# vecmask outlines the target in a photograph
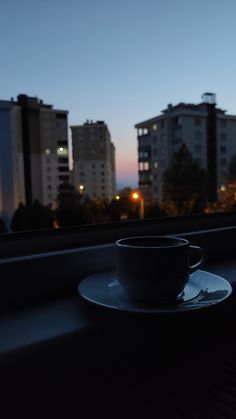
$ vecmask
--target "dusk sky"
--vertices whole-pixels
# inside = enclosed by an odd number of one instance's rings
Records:
[[[38,97],[56,108],[69,110],[69,125],[81,125],[87,120],[104,120],[108,125],[116,150],[117,182],[134,187],[137,183],[137,140],[134,125],[143,120],[156,116],[170,103],[175,104],[182,102],[200,103],[203,92],[215,92],[218,106],[236,115],[236,58],[235,51],[236,29],[236,0],[39,0],[0,0],[0,49],[1,99],[9,99],[21,93]]]

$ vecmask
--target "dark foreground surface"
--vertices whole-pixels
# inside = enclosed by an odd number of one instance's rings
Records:
[[[1,323],[1,337],[3,350],[0,358],[1,372],[0,412],[2,418],[55,418],[59,417],[72,418],[189,418],[236,418],[236,341],[235,322],[236,304],[234,290],[230,298],[215,308],[210,310],[185,314],[158,317],[116,313],[88,306],[75,298],[70,308],[80,306],[78,314],[86,320],[83,325],[64,333],[52,335],[30,344],[25,337],[25,344],[18,345],[10,335],[16,333],[17,320],[13,322],[11,312],[11,330],[7,338],[6,329],[6,321]],[[56,315],[55,326],[68,320],[68,304],[64,306],[60,301],[61,312]],[[22,333],[19,333],[19,340],[30,331],[21,318]],[[38,310],[38,322],[33,323],[39,327],[44,313],[39,305]],[[232,263],[224,267],[227,275],[233,274]],[[211,270],[222,275],[222,265]],[[48,325],[52,326],[52,311],[48,316]],[[9,344],[7,351],[7,340]]]

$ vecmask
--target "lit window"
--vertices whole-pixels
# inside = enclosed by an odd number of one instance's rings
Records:
[[[154,131],[157,130],[157,124],[155,124],[157,123],[153,124],[153,129]]]
[[[61,147],[57,148],[57,154],[63,156],[67,156],[68,154],[68,149],[64,147]]]
[[[49,148],[46,148],[45,151],[46,156],[47,155],[51,154],[51,152]]]
[[[145,171],[149,170],[149,162],[140,162],[139,165],[139,171]]]
[[[158,167],[158,162],[154,162],[154,168],[157,169]]]

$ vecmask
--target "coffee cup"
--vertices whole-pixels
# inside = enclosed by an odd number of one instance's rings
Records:
[[[189,279],[189,275],[195,271],[202,265],[204,258],[204,252],[202,248],[190,245],[189,241],[183,238],[166,236],[142,236],[138,237],[133,237],[123,238],[115,242],[118,280],[129,297],[136,300],[147,301],[176,301],[179,295],[180,295]],[[193,252],[199,255],[197,262],[192,265],[190,263],[190,257]]]

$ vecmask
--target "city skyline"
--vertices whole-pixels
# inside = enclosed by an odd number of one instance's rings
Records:
[[[134,125],[158,114],[170,103],[174,105],[180,102],[191,103],[199,103],[202,94],[206,91],[216,93],[218,106],[232,114],[236,114],[235,91],[235,78],[236,62],[233,55],[235,32],[234,17],[236,10],[236,4],[230,0],[226,3],[220,0],[198,1],[150,1],[146,2],[130,0],[112,4],[106,0],[87,2],[83,0],[66,2],[62,0],[43,1],[39,2],[26,0],[21,1],[11,0],[2,7],[0,19],[1,58],[3,64],[1,68],[1,99],[9,100],[21,93],[42,98],[56,108],[69,110],[68,126],[82,124],[87,120],[105,120],[110,129],[112,140],[116,148],[117,174],[117,183],[134,187],[137,183],[138,175],[137,140]]]

